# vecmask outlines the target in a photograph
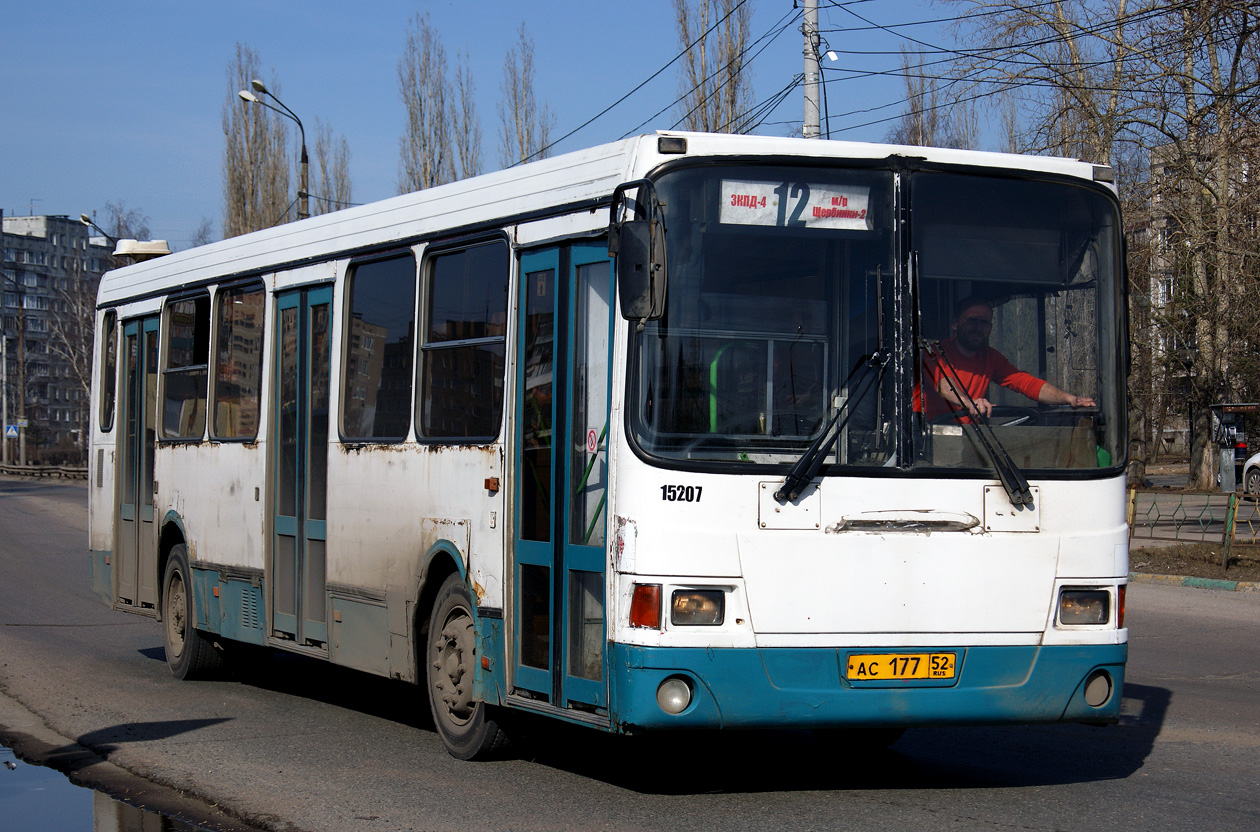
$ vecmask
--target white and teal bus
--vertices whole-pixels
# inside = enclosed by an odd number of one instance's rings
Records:
[[[424,686],[442,742],[461,759],[494,752],[514,710],[620,732],[761,728],[864,729],[887,740],[913,725],[1116,721],[1127,654],[1124,602],[1128,557],[1124,499],[1126,342],[1121,224],[1110,169],[1072,160],[842,142],[668,132],[643,136],[230,239],[119,269],[103,277],[98,300],[90,493],[92,585],[114,608],[160,619],[170,668],[181,679],[208,674],[245,644],[284,650]],[[981,297],[993,317],[986,347],[1050,389],[1074,392],[1076,406],[1033,400],[995,381],[962,410],[932,413],[933,365],[957,382],[967,370],[947,360],[958,300]]]

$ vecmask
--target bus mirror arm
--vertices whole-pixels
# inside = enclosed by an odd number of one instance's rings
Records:
[[[649,179],[621,184],[613,192],[608,233],[608,253],[616,258],[616,276],[619,304],[623,318],[644,322],[662,318],[665,308],[667,276],[664,216]],[[635,201],[639,206],[648,205],[648,211],[638,208],[633,219],[620,219],[627,190],[638,187],[647,197]]]

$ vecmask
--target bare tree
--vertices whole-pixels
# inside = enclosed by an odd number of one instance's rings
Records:
[[[1140,61],[1133,60],[1132,28],[1134,17],[1129,0],[953,0],[967,7],[957,28],[965,40],[972,41],[975,48],[964,49],[954,68],[957,77],[970,79],[976,88],[999,92],[1018,101],[1024,119],[1018,138],[1023,152],[1054,152],[1108,165],[1135,103],[1123,93],[1132,88],[1142,70]],[[1137,0],[1151,5],[1158,0]]]
[[[238,96],[239,91],[249,89],[251,79],[262,77],[258,53],[238,42],[234,59],[228,68],[226,95],[222,113],[222,126],[225,138],[223,162],[224,214],[222,226],[224,237],[230,237],[273,226],[288,221],[293,200],[290,194],[290,168],[292,163],[288,146],[286,119],[265,107],[245,104]],[[266,86],[277,93],[280,86],[273,75]]]
[[[1209,406],[1224,401],[1255,398],[1260,391],[1255,353],[1260,345],[1260,318],[1255,297],[1260,290],[1260,239],[1254,175],[1260,156],[1260,25],[1254,4],[1243,0],[1205,0],[1148,18],[1142,23],[1140,45],[1151,70],[1137,123],[1150,150],[1155,229],[1159,245],[1155,260],[1173,290],[1165,327],[1172,354],[1185,368],[1185,390],[1191,415],[1191,479],[1197,487],[1212,487],[1217,469]]]
[[[54,314],[47,317],[48,337],[45,348],[49,354],[64,361],[70,375],[67,380],[77,392],[82,401],[88,401],[90,397],[94,318],[100,276],[89,272],[77,272],[68,278],[56,279],[55,286]],[[86,442],[87,433],[85,419],[79,427]]]
[[[105,208],[106,215],[104,228],[110,236],[116,240],[122,239],[148,240],[151,236],[149,224],[149,217],[137,209],[127,207],[124,201],[120,200],[116,202],[107,202]]]
[[[527,33],[525,23],[521,23],[517,42],[507,53],[504,64],[504,73],[498,110],[501,122],[500,162],[505,167],[550,156],[550,134],[556,120],[547,104],[539,102],[535,89],[534,43]]]
[[[406,130],[400,140],[400,166],[399,193],[406,193],[453,181],[449,112],[450,87],[446,72],[446,52],[426,13],[413,17],[408,31],[403,55],[398,64],[400,92],[407,114]]]
[[[1214,486],[1216,469],[1209,404],[1260,395],[1256,354],[1260,344],[1258,207],[1251,178],[1260,163],[1260,56],[1257,43],[1260,31],[1254,0],[1192,0],[1174,5],[1152,0],[969,0],[963,27],[976,41],[958,70],[1020,100],[1025,118],[1018,135],[1024,151],[1052,152],[1110,164],[1122,171],[1121,194],[1130,222],[1130,248],[1139,258],[1131,320],[1136,321],[1134,354],[1139,361],[1129,402],[1141,419],[1133,424],[1148,455],[1158,447],[1159,426],[1176,414],[1191,413],[1191,477],[1196,487]]]
[[[67,375],[56,380],[74,391],[74,398],[81,402],[90,402],[90,392],[95,314],[100,274],[84,268],[85,258],[74,257],[69,259],[67,276],[50,275],[49,279],[54,295],[45,324],[48,336],[43,347],[47,355],[59,360]],[[139,210],[127,207],[123,200],[106,203],[102,230],[115,239],[147,239],[151,236],[148,217]],[[85,450],[88,437],[90,407],[76,408],[81,446]],[[23,382],[31,378],[28,366],[23,368]],[[34,364],[27,356],[25,364]]]
[[[906,111],[889,132],[888,141],[898,144],[960,148],[974,148],[978,138],[978,124],[974,104],[970,102],[959,103],[942,88],[942,82],[927,65],[924,51],[920,48],[914,51],[903,49],[901,63],[906,92]]]
[[[348,207],[352,200],[352,188],[349,166],[350,150],[345,136],[335,136],[330,126],[317,116],[315,121],[313,157],[314,177],[312,184],[312,216],[326,213]]]
[[[682,120],[688,130],[733,133],[745,132],[744,120],[751,100],[751,80],[747,72],[746,53],[749,41],[751,5],[747,0],[674,0],[679,43],[685,53],[680,73]]]
[[[190,242],[192,246],[200,246],[213,242],[213,221],[207,217],[203,217],[193,234]]]
[[[472,74],[469,56],[466,51],[461,55],[456,69],[454,95],[451,110],[451,119],[453,130],[454,162],[457,167],[457,177],[461,179],[479,175],[482,171],[481,143],[482,137],[480,123],[477,117],[475,102],[475,80]]]

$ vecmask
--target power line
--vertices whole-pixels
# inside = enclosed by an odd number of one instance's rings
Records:
[[[1064,41],[1064,37],[1058,34],[1018,43],[977,49],[959,50],[934,45],[890,31],[891,27],[872,24],[870,28],[883,30],[894,36],[928,48],[928,54],[952,55],[989,61],[991,65],[1008,64],[1027,66],[1057,66],[1056,62],[1024,61],[1013,58],[986,58],[987,55],[1019,52]],[[1094,28],[1081,28],[1071,36],[1071,40],[1097,35],[1118,25],[1142,22],[1148,18],[1166,15],[1180,11],[1194,4],[1190,0],[1185,1],[1157,9],[1149,8],[1107,21]],[[1158,50],[1157,46],[1122,58],[1126,61],[1134,60]],[[923,64],[926,66],[947,63],[952,59],[943,58]],[[1113,63],[1112,59],[1082,64],[1089,66]],[[881,54],[877,52],[864,53],[856,51],[852,54]],[[1065,63],[1066,67],[1082,65]],[[1033,4],[1032,9],[1046,4]],[[986,12],[985,15],[998,12]],[[887,52],[882,54],[898,54]]]
[[[978,12],[971,12],[949,17],[919,20],[901,23],[885,24],[877,24],[855,15],[869,24],[861,27],[841,27],[829,29],[820,29],[820,33],[825,32],[854,32],[882,30],[890,34],[899,35],[891,30],[901,28],[908,28],[929,25],[938,25],[944,23],[955,23],[982,17],[994,16],[1008,13],[1009,9],[995,9],[990,11]],[[1062,0],[1046,0],[1042,2],[1029,4],[1019,8],[1027,10],[1031,10],[1047,6],[1057,5]],[[847,7],[858,3],[833,2],[829,4],[831,7],[840,8],[845,11],[849,11]]]
[[[1124,56],[1080,63],[1064,63],[991,59],[986,66],[977,67],[969,76],[932,76],[917,72],[918,77],[949,81],[949,85],[974,82],[993,66],[1008,63],[1026,66],[1038,66],[1053,72],[1058,68],[1084,69],[1113,64],[1118,60],[1129,62],[1143,60],[1165,49],[1167,44],[1155,43],[1145,49],[1135,50]],[[1149,9],[1134,13],[1121,19],[1108,21],[1097,28],[1078,28],[1072,39],[1093,35],[1122,23],[1138,22],[1147,18],[1169,14],[1191,5],[1184,2],[1176,5],[1154,10]],[[956,50],[939,50],[978,59],[986,52],[1021,51],[1062,41],[1063,36],[1044,38],[1020,44],[960,52]],[[1019,82],[1003,82],[998,89],[970,97],[961,101],[972,101],[1021,87],[1043,87],[1060,88],[1064,85],[1045,80],[1027,79]],[[857,70],[840,70],[853,73],[843,78],[825,80],[823,84],[875,76],[906,75],[904,67],[901,71]],[[908,97],[888,104],[842,113],[837,118],[875,111],[911,101]],[[899,115],[840,128],[850,130],[896,120]],[[1107,92],[1141,92],[1144,90],[1119,87],[1103,87],[1091,85],[1091,89]],[[950,58],[919,64],[923,67],[950,62]]]
[[[759,43],[764,40],[764,45],[749,57],[745,63],[750,64],[784,32],[793,24],[798,16],[794,10],[783,16],[765,33],[728,62],[727,67],[732,63],[741,58],[751,49]],[[719,91],[716,87],[700,98],[694,107],[681,117],[672,125],[671,129],[676,129],[695,111],[706,104],[711,97]],[[740,122],[742,114],[736,114],[733,118],[719,127],[724,129]],[[677,103],[700,87],[696,85],[687,93],[674,102]],[[753,128],[745,126],[745,131]],[[793,19],[787,21],[788,16]]]
[[[769,37],[770,41],[751,57],[747,60],[749,64],[754,59],[794,21],[786,19],[790,17],[794,18],[798,16],[797,11],[794,9],[784,15],[774,24],[760,37],[755,40],[738,55],[732,58],[732,62],[737,59],[741,58],[751,49],[763,40]],[[646,125],[666,112],[666,111],[682,102],[689,95],[699,89],[700,85],[698,84],[693,86],[688,90],[661,109],[629,131],[622,135],[623,139],[636,133]],[[683,116],[684,119],[697,108],[694,108]],[[693,46],[700,40],[698,39],[690,45]],[[707,95],[701,102],[702,103],[707,100]],[[682,119],[680,119],[674,126],[680,123]]]
[[[790,83],[765,101],[733,117],[731,121],[721,127],[725,127],[732,123],[744,121],[746,130],[750,131],[762,125],[765,121],[791,94],[795,90],[803,86],[804,80],[804,74],[797,74]]]
[[[648,84],[690,51],[694,46],[705,38],[736,11],[748,1],[740,0],[730,11],[689,44],[673,58],[628,92],[580,125],[542,148],[534,155],[537,156],[580,131],[613,109]]]

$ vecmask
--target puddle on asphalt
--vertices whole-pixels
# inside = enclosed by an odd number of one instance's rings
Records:
[[[72,784],[63,774],[52,769],[27,763],[16,758],[11,749],[0,745],[0,815],[4,828],[31,832],[206,832],[201,828],[121,803],[102,793]]]

